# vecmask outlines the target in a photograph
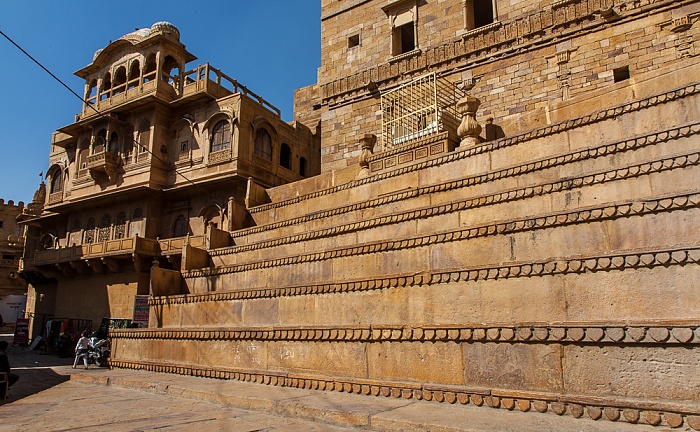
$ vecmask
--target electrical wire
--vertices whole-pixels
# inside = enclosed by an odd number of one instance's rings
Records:
[[[19,50],[48,74],[82,102],[91,108],[102,118],[108,118],[108,116],[96,108],[73,90],[63,81],[54,74],[40,62],[25,50],[11,38],[0,29],[0,34]],[[131,137],[126,137],[132,141],[132,147],[135,143],[137,147],[144,150],[161,163],[169,167],[170,171],[174,172],[180,176],[189,183],[202,191],[212,199],[214,200],[217,198],[202,187],[202,186],[195,183],[178,170],[168,162],[162,159],[146,147],[137,142]]]

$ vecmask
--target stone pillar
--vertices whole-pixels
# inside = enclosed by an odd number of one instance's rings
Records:
[[[377,139],[376,135],[370,134],[366,134],[361,137],[359,141],[361,148],[362,152],[359,158],[359,164],[361,169],[356,178],[357,179],[365,178],[369,176],[369,159],[373,153],[373,149],[376,143]]]
[[[478,98],[471,96],[465,96],[458,101],[456,106],[458,113],[463,117],[457,130],[457,134],[461,140],[458,148],[462,149],[472,147],[479,143],[481,141],[479,137],[482,129],[478,122],[476,120],[476,113],[481,103]]]

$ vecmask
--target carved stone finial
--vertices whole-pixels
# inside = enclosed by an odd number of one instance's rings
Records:
[[[476,120],[476,113],[481,103],[478,98],[471,96],[465,96],[458,101],[456,106],[458,113],[463,117],[457,131],[457,133],[461,140],[459,147],[462,148],[472,147],[480,142],[479,136],[482,130],[482,128]]]
[[[377,139],[376,135],[370,134],[366,134],[361,137],[359,141],[362,152],[359,158],[359,164],[361,169],[356,178],[359,179],[369,176],[369,159],[373,153],[373,149],[376,143]]]

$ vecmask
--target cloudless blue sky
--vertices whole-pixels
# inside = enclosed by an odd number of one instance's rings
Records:
[[[293,90],[315,83],[320,60],[320,0],[211,0],[206,2],[180,1],[109,2],[89,0],[54,1],[24,0],[18,1],[0,0],[0,29],[76,92],[83,95],[84,81],[72,74],[91,62],[94,52],[137,28],[146,28],[159,21],[169,21],[181,32],[181,41],[198,59],[188,64],[188,68],[208,62],[264,98],[280,109],[284,120],[293,120]],[[75,114],[81,111],[81,102],[0,35],[0,198],[29,203],[40,182],[39,173],[47,170],[52,132],[73,122]]]

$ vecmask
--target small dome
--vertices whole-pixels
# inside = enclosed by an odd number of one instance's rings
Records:
[[[151,34],[158,32],[164,33],[165,34],[169,34],[173,36],[178,40],[180,39],[180,33],[178,29],[174,25],[170,23],[165,21],[161,21],[153,24],[150,29]]]
[[[93,57],[93,61],[95,61],[99,55],[103,50],[104,49],[99,49],[94,53]]]

